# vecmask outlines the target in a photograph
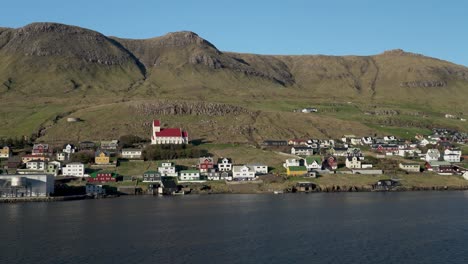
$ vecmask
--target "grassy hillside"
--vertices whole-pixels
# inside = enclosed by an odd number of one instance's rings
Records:
[[[110,38],[92,30],[52,23],[35,23],[18,29],[0,28],[0,123],[0,136],[27,136],[42,130],[42,140],[57,141],[113,138],[130,133],[147,136],[150,128],[144,124],[155,118],[162,119],[167,125],[184,127],[190,132],[191,138],[223,143],[242,142],[256,143],[269,138],[310,137],[337,137],[343,134],[392,134],[411,137],[416,133],[427,133],[431,127],[445,127],[468,131],[468,124],[455,119],[444,119],[446,112],[467,119],[468,105],[468,68],[445,61],[396,50],[373,56],[271,56],[225,52],[220,51],[212,44],[191,32],[178,32],[155,38],[143,40]],[[194,105],[212,102],[242,107],[246,112],[239,114],[153,114],[134,112],[134,105],[158,102],[162,100],[173,102],[189,102]],[[294,109],[310,106],[319,108],[319,112],[315,114],[292,113]],[[66,123],[66,117],[80,117],[84,122]]]

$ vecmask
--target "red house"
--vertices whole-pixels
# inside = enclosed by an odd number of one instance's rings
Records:
[[[119,176],[118,178],[117,174],[110,172],[94,172],[96,173],[92,173],[87,179],[88,182],[114,182],[119,181]]]
[[[52,153],[52,149],[48,147],[50,146],[47,144],[34,144],[32,151],[32,155],[51,155]]]
[[[197,167],[200,171],[201,172],[208,172],[209,170],[214,168],[214,162],[212,157],[201,157],[203,158],[199,158],[199,162],[197,166]]]

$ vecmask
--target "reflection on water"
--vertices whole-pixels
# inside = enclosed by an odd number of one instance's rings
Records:
[[[110,199],[47,203],[0,204],[1,223],[0,228],[0,263],[209,263],[448,263],[464,263],[468,252],[468,192],[409,192],[405,193],[331,193],[280,195],[218,195],[171,197],[125,197]]]

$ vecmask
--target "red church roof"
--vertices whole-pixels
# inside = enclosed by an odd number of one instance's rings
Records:
[[[182,132],[180,128],[164,128],[166,129],[162,129],[160,132],[156,132],[156,137],[182,137]]]
[[[160,121],[158,120],[154,120],[153,122],[153,126],[160,126]]]

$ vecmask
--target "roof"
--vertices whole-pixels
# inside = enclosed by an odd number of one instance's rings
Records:
[[[430,161],[428,162],[430,166],[440,166],[451,165],[451,163],[446,161]]]
[[[196,170],[184,170],[180,171],[180,173],[200,173],[200,171]]]
[[[296,150],[314,150],[310,147],[306,146],[293,146],[295,147],[291,147],[294,148]]]
[[[164,129],[163,129],[159,132],[157,132],[155,133],[156,137],[182,137],[182,130],[179,128],[166,128]]]
[[[400,164],[407,166],[420,166],[420,164],[416,163],[405,163],[401,162]]]
[[[153,120],[153,126],[160,126],[160,120]]]
[[[142,151],[142,149],[134,148],[125,148],[127,149],[122,149],[122,152],[131,151]]]
[[[225,159],[228,160],[228,163],[232,163],[232,162],[231,158],[218,158],[217,164],[218,163],[223,163],[221,162]]]
[[[144,174],[161,174],[159,172],[155,171],[148,171],[144,172]]]
[[[90,174],[91,179],[92,178],[96,178],[98,174],[111,174],[111,177],[116,177],[117,175],[116,173],[107,171],[97,171]]]
[[[321,163],[321,159],[316,157],[306,157],[306,159],[305,159],[307,164],[310,164],[314,162],[312,161],[316,161],[319,165]]]
[[[307,168],[304,166],[290,166],[288,167],[289,171],[307,171]]]

